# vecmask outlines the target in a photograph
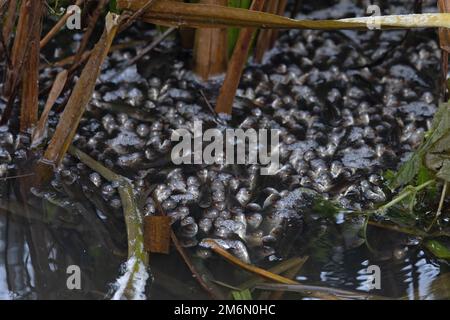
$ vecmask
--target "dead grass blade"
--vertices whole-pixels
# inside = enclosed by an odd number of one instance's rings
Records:
[[[41,15],[43,11],[38,9],[42,2],[42,0],[35,1],[25,0],[21,4],[16,33],[10,57],[10,62],[6,71],[6,74],[3,92],[8,101],[1,118],[0,125],[6,124],[11,114],[20,81],[22,80],[25,65],[29,69],[30,67],[27,62],[27,56],[36,54],[35,50],[31,50],[34,41],[33,37],[35,34],[33,28],[37,27],[38,20],[40,21],[39,15]],[[25,115],[24,123],[29,121],[28,115]],[[35,51],[31,53],[30,51]]]
[[[57,126],[54,134],[44,155],[43,163],[50,164],[54,166],[58,166],[66,153],[71,143],[77,129],[80,120],[88,103],[90,100],[95,87],[96,81],[100,73],[101,66],[107,55],[119,26],[119,16],[110,12],[106,18],[106,24],[104,32],[101,38],[94,49],[75,86]]]
[[[379,24],[382,29],[404,29],[430,27],[450,28],[450,14],[435,13],[400,15],[373,17],[352,18],[336,20],[296,20],[281,16],[239,8],[225,7],[214,5],[191,3],[185,3],[166,0],[156,0],[146,12],[141,19],[147,22],[167,26],[202,28],[235,27],[246,27],[284,29],[309,29],[326,30],[351,29],[368,30],[368,25]],[[118,0],[118,8],[134,11],[140,10],[145,4],[146,0]]]
[[[46,137],[47,133],[47,122],[49,114],[56,101],[62,92],[67,80],[68,74],[67,70],[62,70],[64,71],[59,72],[54,82],[50,92],[47,99],[44,109],[41,115],[38,123],[33,133],[32,140],[32,147],[34,148],[41,144]]]
[[[233,264],[245,270],[258,275],[264,279],[273,281],[278,283],[287,284],[298,284],[298,282],[288,278],[279,275],[252,265],[245,263],[232,255],[222,248],[213,240],[209,239],[210,240],[204,240],[205,244],[209,245],[213,251],[221,256]]]

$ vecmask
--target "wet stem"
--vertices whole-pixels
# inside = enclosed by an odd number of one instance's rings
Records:
[[[370,213],[383,213],[390,208],[399,203],[408,197],[417,193],[421,191],[431,185],[437,182],[435,181],[437,180],[430,180],[418,186],[413,186],[408,189],[405,189],[399,196],[395,198],[391,201],[372,212]]]

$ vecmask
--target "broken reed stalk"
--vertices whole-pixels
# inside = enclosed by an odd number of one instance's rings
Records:
[[[46,46],[55,35],[62,29],[69,18],[70,17],[74,14],[74,12],[68,10],[58,21],[44,37],[40,42],[40,47],[41,49]],[[85,0],[77,0],[75,4],[77,6],[81,6],[84,1]]]
[[[148,255],[144,248],[144,243],[143,220],[142,215],[138,208],[133,188],[129,180],[105,167],[75,147],[71,146],[68,151],[91,169],[98,173],[104,178],[110,182],[119,182],[118,192],[121,199],[127,232],[128,246],[128,261],[134,262],[126,272],[130,272],[123,295],[127,298],[131,298],[136,295],[134,283],[136,281],[142,264],[146,269],[148,266]],[[114,296],[116,298],[122,298]]]
[[[68,74],[67,70],[62,70],[64,71],[59,72],[52,86],[51,90],[49,94],[43,111],[40,117],[37,125],[33,132],[32,141],[32,147],[36,147],[41,144],[47,135],[47,123],[49,114],[56,101],[62,92],[67,80]]]
[[[30,51],[26,57],[23,74],[22,83],[21,105],[20,112],[20,131],[30,133],[37,123],[38,118],[39,96],[39,73],[40,51],[40,41],[42,25],[42,21],[44,6],[44,0],[32,0],[30,4],[30,10],[32,13],[29,18],[29,23],[31,27]]]
[[[7,70],[5,82],[4,87],[4,94],[6,97],[10,97],[12,93],[14,87],[17,82],[17,78],[19,78],[19,65],[25,60],[25,56],[29,50],[23,50],[29,48],[29,36],[31,32],[31,25],[30,20],[32,20],[33,14],[31,10],[32,1],[26,0],[21,3],[19,17],[13,46],[11,50],[11,65]]]
[[[3,95],[7,98],[7,104],[3,111],[3,113],[0,121],[0,125],[6,124],[10,117],[14,104],[15,97],[18,91],[18,87],[23,76],[23,70],[26,65],[29,68],[27,57],[30,53],[34,34],[33,29],[36,25],[37,16],[40,10],[37,9],[42,0],[37,1],[25,0],[21,3],[16,33],[10,56],[10,62],[6,71]],[[35,112],[33,111],[31,116],[29,115],[24,115],[25,118],[20,121],[28,122],[33,119]]]
[[[228,61],[227,52],[228,34],[226,28],[204,28],[196,30],[193,55],[194,57],[194,72],[204,80],[206,80],[214,76],[224,73],[226,70]],[[227,6],[227,0],[201,0],[200,4],[210,4],[223,6]]]
[[[231,115],[233,103],[243,70],[245,66],[250,49],[252,36],[256,30],[255,28],[246,28],[241,30],[231,58],[229,64],[225,79],[220,91],[215,110],[218,114],[223,113]],[[259,11],[264,7],[265,0],[253,0],[250,10]]]
[[[119,16],[115,14],[109,13],[106,18],[106,25],[102,36],[93,50],[86,65],[83,70],[78,81],[77,81],[63,113],[59,121],[53,136],[45,153],[41,163],[54,166],[59,166],[71,143],[75,134],[84,111],[92,96],[98,76],[99,76],[102,64],[108,53],[119,26]],[[41,179],[46,179],[47,172],[45,172]]]

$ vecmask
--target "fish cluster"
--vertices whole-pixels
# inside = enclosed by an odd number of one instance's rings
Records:
[[[421,141],[436,109],[437,97],[435,78],[440,59],[436,36],[429,29],[409,32],[391,31],[382,34],[351,31],[340,32],[290,31],[282,34],[275,49],[266,54],[264,65],[249,65],[244,71],[235,102],[232,119],[221,119],[210,108],[199,91],[203,90],[214,105],[220,82],[202,83],[188,70],[184,52],[178,52],[175,42],[167,42],[136,65],[121,68],[121,62],[129,60],[131,53],[115,51],[110,58],[75,138],[74,144],[108,167],[132,180],[138,194],[146,194],[142,210],[145,215],[159,214],[159,206],[170,217],[183,246],[196,248],[198,256],[207,257],[211,254],[203,239],[213,238],[244,261],[265,257],[276,258],[276,243],[282,238],[287,226],[302,228],[302,208],[307,206],[314,191],[327,199],[336,200],[346,208],[361,209],[385,200],[382,172],[388,168],[396,169],[399,160],[404,160]],[[259,165],[173,165],[170,155],[174,144],[170,138],[173,130],[184,128],[192,131],[194,120],[202,120],[205,128],[280,129],[280,169],[272,176],[261,176]],[[89,172],[89,184],[98,188],[107,206],[119,211],[121,205],[115,185],[102,179],[96,172]],[[74,159],[67,157],[57,179],[77,179],[79,170]],[[174,58],[170,61],[157,59],[168,56]]]

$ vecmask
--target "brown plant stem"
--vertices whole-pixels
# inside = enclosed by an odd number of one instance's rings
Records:
[[[226,52],[227,52],[227,29],[223,28],[204,28],[196,30],[194,45],[194,72],[203,79],[206,80],[213,76],[224,73],[227,67],[228,59]],[[227,0],[201,0],[200,4],[211,4],[225,6],[227,5]]]
[[[6,71],[3,95],[7,98],[8,101],[3,111],[0,122],[0,126],[6,124],[10,117],[13,107],[15,98],[18,91],[18,87],[23,76],[23,70],[27,63],[27,57],[30,53],[33,42],[33,29],[36,25],[37,16],[40,10],[37,9],[42,0],[37,1],[25,0],[21,3],[18,23],[14,42],[10,56],[10,62]]]
[[[59,72],[52,86],[51,90],[49,94],[43,111],[41,115],[38,123],[33,133],[32,142],[32,146],[36,146],[41,143],[41,141],[45,138],[46,134],[47,122],[49,114],[53,106],[60,95],[66,83],[68,74],[67,70],[62,70],[64,71]]]
[[[86,30],[83,35],[81,42],[74,59],[74,63],[69,73],[70,73],[78,67],[80,63],[81,58],[88,44],[90,38],[97,22],[104,8],[108,2],[108,0],[99,0],[95,9],[90,18],[88,26]]]
[[[274,281],[278,283],[287,284],[299,284],[295,281],[260,268],[246,263],[238,259],[219,246],[214,240],[204,240],[211,248],[213,251],[221,256],[231,263],[245,270],[258,275],[264,279]]]
[[[265,53],[270,49],[271,45],[272,36],[275,30],[271,29],[264,29],[260,30],[257,38],[255,50],[254,54],[255,62],[257,63],[261,63],[263,59]],[[265,3],[264,12],[273,14],[277,14],[278,10],[279,0],[273,0]]]
[[[51,29],[44,37],[40,42],[40,47],[41,49],[46,46],[55,35],[61,30],[68,19],[68,18],[72,16],[73,12],[66,12]],[[75,4],[77,6],[81,6],[84,1],[85,0],[77,0]]]
[[[171,228],[170,235],[171,239],[177,251],[191,272],[193,276],[198,283],[212,299],[219,300],[224,300],[225,296],[217,285],[212,281],[208,278],[212,277],[207,269],[202,266],[203,265],[194,261],[182,246],[173,230]],[[167,216],[159,201],[154,197],[153,198],[157,209],[162,216]]]
[[[5,48],[6,53],[9,47],[10,41],[10,40],[16,19],[16,13],[18,2],[19,1],[13,0],[9,0],[11,1],[7,1],[8,7],[5,19],[3,23],[3,29],[1,30],[2,34],[3,44]]]
[[[293,268],[298,265],[302,265],[307,261],[308,257],[295,257],[281,262],[276,265],[268,270],[270,272],[276,274],[281,274]],[[254,276],[240,285],[239,284],[239,289],[242,291],[246,289],[249,289],[260,283],[264,282],[266,280],[256,275],[254,275]]]
[[[147,0],[147,2],[142,8],[138,10],[133,14],[132,13],[131,17],[124,21],[122,25],[120,27],[119,32],[121,32],[126,29],[130,26],[138,19],[148,10],[155,0]]]
[[[173,231],[171,231],[171,238],[174,245],[180,255],[192,273],[193,276],[204,290],[205,290],[212,299],[219,300],[224,300],[225,297],[217,286],[211,281],[209,281],[208,277],[201,273],[198,269],[199,266],[193,262],[189,255],[186,251],[181,245],[177,237]]]
[[[308,259],[304,259],[296,265],[284,273],[284,276],[290,279],[295,279],[295,278],[302,268],[307,260]],[[277,291],[270,294],[269,299],[270,300],[278,300],[282,299],[285,292],[283,291]]]
[[[32,15],[33,19],[29,22],[31,26],[31,38],[30,51],[26,58],[23,75],[22,84],[21,106],[20,115],[20,128],[21,132],[30,132],[35,126],[38,120],[39,86],[39,71],[40,49],[39,41],[41,33],[44,4],[43,0],[33,0],[30,8],[33,13]]]
[[[82,116],[87,105],[90,100],[95,87],[96,81],[100,73],[101,66],[107,55],[119,26],[119,16],[109,13],[106,19],[106,26],[101,38],[95,47],[75,86],[62,115],[47,149],[41,162],[48,165],[55,166],[59,166],[71,143],[77,129]],[[42,178],[45,180],[45,174]]]
[[[256,29],[254,28],[246,28],[241,30],[229,64],[225,79],[220,92],[215,109],[218,114],[223,113],[231,115],[233,102],[248,55],[251,43],[251,39]],[[250,10],[259,11],[264,7],[265,0],[253,0]]]

